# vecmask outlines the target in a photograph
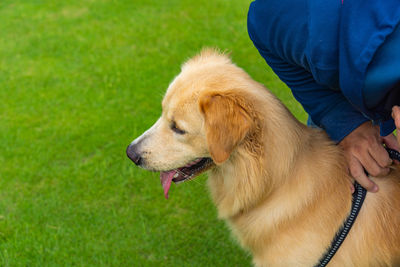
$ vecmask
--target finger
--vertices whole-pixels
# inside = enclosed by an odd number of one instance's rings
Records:
[[[395,150],[400,151],[400,145],[397,140],[394,134],[390,134],[382,138],[383,142],[387,147]]]
[[[383,142],[388,148],[393,149],[400,152],[400,145],[397,140],[394,134],[389,134],[388,136],[382,137]],[[396,164],[400,164],[400,162],[398,160],[394,160],[394,161]]]
[[[377,192],[379,189],[377,185],[371,180],[367,177],[361,164],[356,157],[351,157],[349,163],[349,169],[351,174],[358,183],[363,187],[370,192]]]
[[[355,150],[352,157],[356,158],[359,164],[366,169],[367,172],[373,176],[378,176],[385,175],[389,173],[389,168],[384,168],[380,167],[378,163],[376,161],[371,155],[369,151],[359,150]]]
[[[377,162],[375,158],[370,154],[366,158],[360,159],[361,164],[364,166],[365,169],[370,175],[375,176],[383,176],[387,175],[390,171],[390,168],[386,167],[381,167]],[[390,159],[388,155],[387,157]],[[365,164],[367,164],[368,165],[363,165]]]
[[[393,161],[390,158],[388,153],[381,143],[376,142],[372,142],[368,150],[369,153],[372,159],[373,160],[378,164],[380,169],[382,170],[382,169],[386,168],[391,165]],[[377,175],[375,174],[374,174],[372,175]]]

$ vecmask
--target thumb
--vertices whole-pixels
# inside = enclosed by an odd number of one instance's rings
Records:
[[[393,106],[392,111],[392,117],[395,122],[396,128],[399,129],[400,129],[400,107],[398,106]]]
[[[399,151],[400,151],[400,145],[394,134],[392,133],[387,136],[383,137],[382,138],[383,143],[389,148]]]
[[[397,139],[399,145],[400,143],[400,107],[398,106],[393,106],[392,111],[392,116],[396,126],[397,132]]]

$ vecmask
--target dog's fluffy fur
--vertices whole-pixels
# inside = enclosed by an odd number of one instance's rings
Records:
[[[298,122],[276,97],[260,84],[254,81],[241,69],[234,65],[228,57],[213,50],[205,50],[184,64],[181,72],[170,85],[163,101],[163,113],[155,125],[132,143],[142,159],[142,168],[158,171],[165,171],[180,167],[199,157],[211,157],[216,165],[209,172],[208,185],[220,217],[226,221],[242,246],[251,252],[255,266],[314,266],[329,246],[336,233],[350,212],[352,198],[350,177],[341,151],[322,131],[309,128]],[[372,178],[379,186],[380,192],[368,194],[352,229],[329,266],[395,266],[400,264],[400,167],[393,165],[388,177]],[[170,129],[172,121],[187,133],[179,135]]]

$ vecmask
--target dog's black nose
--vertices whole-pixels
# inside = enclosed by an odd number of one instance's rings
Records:
[[[131,144],[127,147],[126,152],[127,156],[138,166],[140,166],[142,162],[142,159],[140,155],[136,152],[135,147],[135,146]]]

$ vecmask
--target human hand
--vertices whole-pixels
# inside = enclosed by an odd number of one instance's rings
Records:
[[[393,163],[383,145],[384,142],[390,148],[395,149],[399,147],[399,144],[393,134],[382,138],[379,134],[379,130],[378,126],[374,126],[371,122],[365,122],[344,138],[338,145],[342,147],[347,162],[350,174],[354,177],[357,182],[370,192],[377,192],[379,189],[377,185],[366,175],[364,169],[373,176],[382,176],[388,174],[390,170],[388,167]]]

